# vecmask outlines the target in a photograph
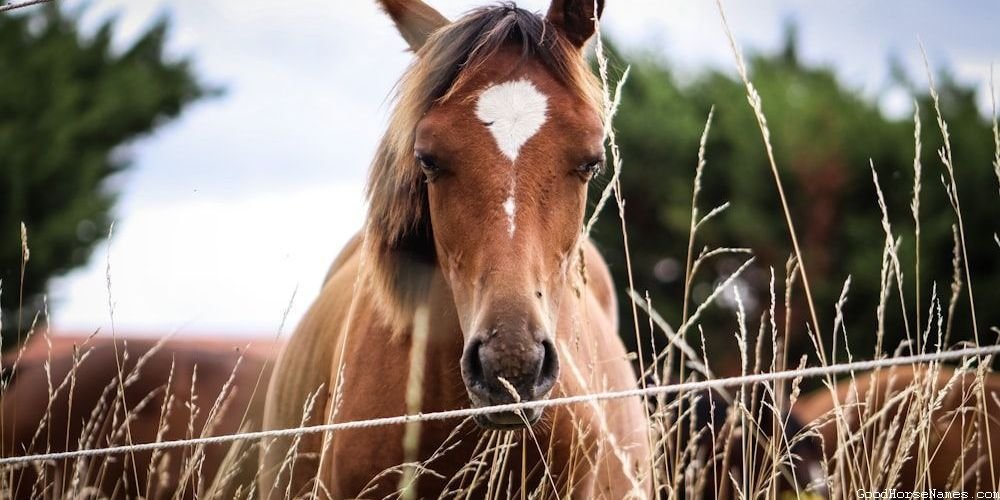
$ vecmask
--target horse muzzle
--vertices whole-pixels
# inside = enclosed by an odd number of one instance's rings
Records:
[[[493,330],[490,335],[474,337],[467,345],[463,353],[461,364],[463,378],[473,407],[484,407],[545,399],[551,392],[558,378],[559,370],[559,359],[554,344],[548,339],[540,341],[529,340],[524,336],[506,336]],[[538,408],[527,408],[516,411],[480,414],[475,419],[477,424],[486,429],[511,430],[520,429],[533,425],[541,418],[543,411]]]

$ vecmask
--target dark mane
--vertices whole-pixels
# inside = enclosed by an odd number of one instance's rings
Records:
[[[414,131],[419,120],[433,104],[447,100],[487,61],[501,49],[512,45],[521,49],[522,61],[537,60],[562,84],[596,106],[599,87],[579,49],[566,40],[559,30],[543,17],[507,3],[474,10],[433,34],[418,52],[414,62],[400,81],[388,130],[382,140],[371,168],[367,188],[369,211],[366,227],[367,273],[377,297],[390,317],[388,322],[399,327],[409,324],[415,307],[424,297],[436,264],[431,227],[428,216],[426,185],[413,157]]]
[[[509,44],[519,45],[523,60],[537,59],[559,80],[569,88],[576,89],[585,88],[579,72],[580,55],[578,51],[561,37],[558,30],[542,16],[517,7],[512,2],[476,9],[432,38],[417,55],[433,68],[433,84],[427,87],[429,100],[447,99],[453,89],[459,88],[468,76],[473,73],[502,47]]]

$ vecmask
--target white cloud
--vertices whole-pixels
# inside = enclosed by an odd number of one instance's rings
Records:
[[[111,294],[118,331],[161,334],[175,330],[185,333],[221,332],[274,334],[295,289],[299,291],[289,317],[293,325],[319,289],[326,268],[349,237],[359,230],[364,211],[360,184],[346,183],[312,187],[277,196],[262,195],[237,201],[202,201],[135,209],[115,230],[110,246]],[[94,254],[92,265],[57,281],[51,301],[55,307],[54,322],[60,329],[77,331],[110,330],[107,280],[107,245]]]

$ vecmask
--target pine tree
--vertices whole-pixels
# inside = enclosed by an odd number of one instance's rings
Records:
[[[178,115],[186,105],[211,93],[195,79],[189,60],[172,60],[163,53],[169,23],[162,18],[121,51],[111,47],[115,21],[107,21],[91,36],[84,36],[77,27],[76,17],[51,6],[29,12],[0,16],[0,273],[3,349],[17,344],[43,309],[45,290],[51,279],[87,262],[95,245],[108,235],[113,205],[119,192],[108,181],[129,166],[124,146]],[[27,228],[29,259],[23,262],[21,224]]]

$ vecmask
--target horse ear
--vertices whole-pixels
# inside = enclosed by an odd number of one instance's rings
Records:
[[[393,20],[398,30],[413,52],[417,52],[424,44],[429,36],[442,27],[447,25],[450,21],[436,10],[420,0],[379,0],[379,4]]]
[[[566,38],[576,47],[582,48],[595,32],[595,24],[602,14],[604,6],[604,0],[552,0],[547,15],[547,20],[559,29]]]

